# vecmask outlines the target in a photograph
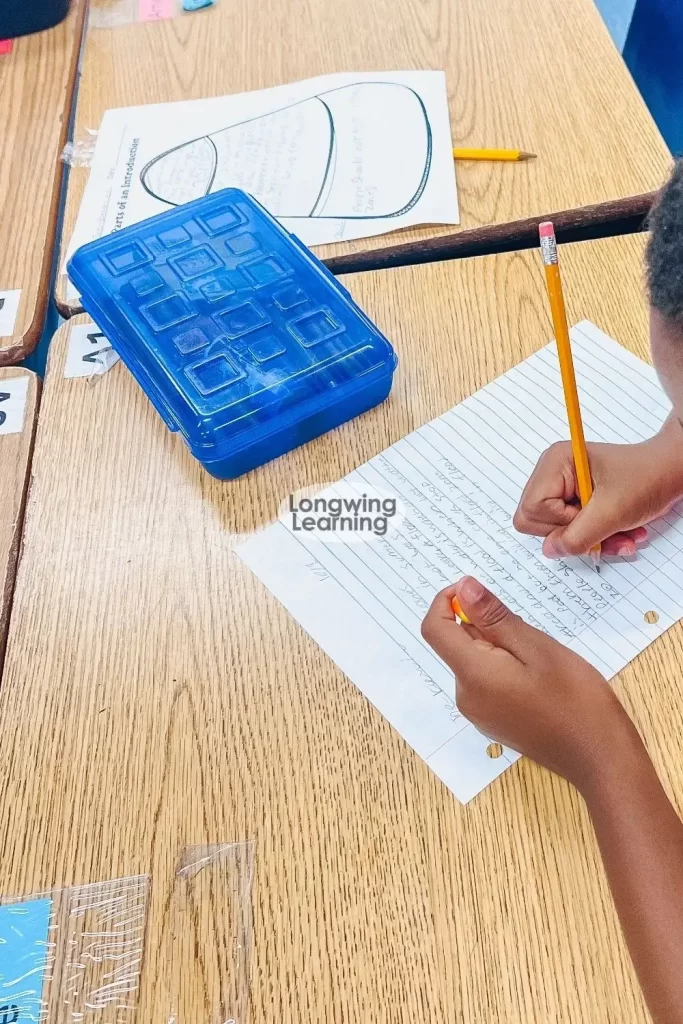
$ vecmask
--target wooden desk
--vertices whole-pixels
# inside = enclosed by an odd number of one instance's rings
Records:
[[[160,420],[121,362],[100,379],[66,380],[62,374],[71,324],[61,328],[51,346],[0,705],[3,734],[0,769],[0,891],[10,893],[152,871],[153,891],[140,1020],[166,1020],[157,978],[174,864],[184,844],[247,839],[255,840],[254,947],[251,982],[252,1023],[442,1021],[505,1024],[646,1023],[646,1015],[618,928],[583,803],[566,783],[524,760],[463,808],[231,552],[236,539],[275,516],[280,501],[296,487],[337,478],[541,346],[552,336],[538,255],[526,252],[345,278],[354,295],[394,342],[402,359],[390,400],[367,415],[234,483],[220,483],[207,476]],[[576,245],[562,257],[571,320],[589,317],[643,356],[647,350],[646,310],[642,295],[642,236]],[[683,726],[680,687],[683,629],[679,625],[621,674],[617,688],[642,730],[659,770],[683,805]]]
[[[24,377],[28,378],[22,430],[10,433],[0,433],[0,672],[1,676],[20,545],[25,503],[35,431],[39,385],[38,378],[31,372],[22,368],[0,368],[0,397],[8,393],[2,386],[7,380]],[[4,402],[0,401],[0,411],[3,411]]]
[[[49,283],[57,226],[57,215],[63,167],[60,157],[66,139],[85,10],[85,0],[73,0],[71,12],[64,22],[52,29],[15,40],[11,54],[0,56],[0,135],[4,154],[0,163],[0,191],[2,210],[0,221],[0,292],[22,290],[12,334],[4,337],[0,329],[0,366],[20,361],[34,348],[40,337],[49,297]]]
[[[497,223],[651,191],[664,181],[670,161],[668,152],[592,0],[399,0],[346,0],[342,4],[318,0],[229,0],[219,0],[215,7],[180,19],[87,32],[76,121],[75,138],[85,137],[86,128],[98,128],[106,108],[202,97],[262,88],[335,71],[419,68],[446,69],[453,141],[460,145],[518,145],[539,155],[536,161],[518,165],[458,163],[457,174],[463,229]],[[430,226],[316,249],[320,256],[339,255],[452,232],[453,226]],[[69,241],[89,171],[75,167],[70,175],[62,242]],[[67,317],[79,306],[67,303],[64,276],[56,286],[59,306]]]

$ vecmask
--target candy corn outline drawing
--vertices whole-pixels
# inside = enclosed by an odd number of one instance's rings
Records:
[[[394,82],[359,82],[323,92],[182,143],[154,157],[140,171],[140,181],[147,194],[170,207],[230,186],[242,187],[253,194],[275,216],[283,218],[309,218],[351,220],[388,219],[403,216],[417,204],[427,185],[432,161],[432,132],[425,104],[414,88]],[[277,162],[270,167],[270,177],[262,171],[269,158]]]

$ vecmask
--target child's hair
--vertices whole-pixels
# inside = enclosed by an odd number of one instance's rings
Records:
[[[676,162],[670,178],[662,190],[650,213],[648,225],[651,232],[647,247],[646,256],[647,273],[651,305],[666,318],[683,322],[683,159]]]

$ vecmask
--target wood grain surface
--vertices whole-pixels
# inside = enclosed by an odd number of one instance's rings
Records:
[[[22,289],[13,336],[0,338],[0,366],[18,362],[35,347],[40,336],[49,297],[49,282],[57,228],[57,212],[64,165],[59,158],[66,140],[84,16],[85,0],[73,0],[70,14],[64,22],[52,29],[14,40],[12,54],[0,56],[0,135],[3,149],[0,170],[0,291]]]
[[[172,20],[88,31],[75,127],[76,139],[99,126],[106,108],[203,97],[263,88],[336,71],[411,69],[446,70],[452,135],[455,146],[514,145],[538,153],[538,160],[517,164],[459,162],[456,169],[463,229],[624,197],[656,189],[665,178],[671,158],[592,0],[346,0],[341,4],[320,0],[220,0],[212,8]],[[338,255],[452,232],[452,226],[428,226],[364,240],[317,247],[319,256]],[[71,170],[62,240],[65,245],[71,236],[88,173],[86,168]],[[79,307],[67,304],[64,275],[57,285],[57,299],[65,316]]]
[[[170,434],[121,362],[97,379],[63,378],[70,323],[62,327],[51,345],[0,703],[0,892],[16,893],[143,872],[154,876],[139,1021],[165,1022],[167,1010],[161,976],[167,962],[174,867],[186,845],[253,839],[255,864],[250,1024],[433,1022],[504,1024],[643,1024],[648,1019],[618,928],[585,808],[569,785],[524,759],[464,808],[232,553],[237,540],[274,518],[280,502],[297,487],[336,479],[547,343],[552,331],[538,255],[522,253],[358,275],[343,281],[398,349],[400,361],[391,398],[372,412],[235,482],[214,481],[189,455],[178,435]],[[562,256],[569,319],[589,318],[643,357],[648,351],[642,268],[643,235],[568,246]],[[680,699],[683,628],[679,624],[623,671],[616,684],[680,810],[683,806],[683,706]],[[198,1008],[192,1021],[219,1021]]]
[[[39,380],[34,374],[23,368],[0,368],[0,391],[3,381],[13,377],[29,376],[29,381],[25,408],[23,429],[20,433],[0,434],[0,679],[2,674],[2,669],[19,552],[35,431],[39,390]]]

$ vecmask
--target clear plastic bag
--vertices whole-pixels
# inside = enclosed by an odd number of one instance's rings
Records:
[[[94,0],[89,9],[88,22],[88,29],[106,29],[118,27],[140,21],[140,0]]]
[[[249,1001],[249,971],[252,942],[252,915],[251,894],[253,871],[253,842],[188,847],[181,856],[176,875],[173,895],[171,948],[167,963],[169,973],[171,1013],[168,1024],[247,1024]]]
[[[98,134],[98,130],[94,129],[86,129],[84,136],[78,139],[74,139],[66,143],[62,151],[61,158],[62,162],[73,167],[90,167],[94,156],[97,143]]]
[[[61,1002],[67,1009],[66,1019],[76,1022],[103,1024],[131,1024],[135,1019],[143,955],[147,907],[150,884],[149,876],[136,876],[89,885],[70,888],[67,892],[65,915]]]
[[[20,897],[0,900],[0,1024],[133,1024],[137,1008],[150,880],[147,876],[136,876]]]

